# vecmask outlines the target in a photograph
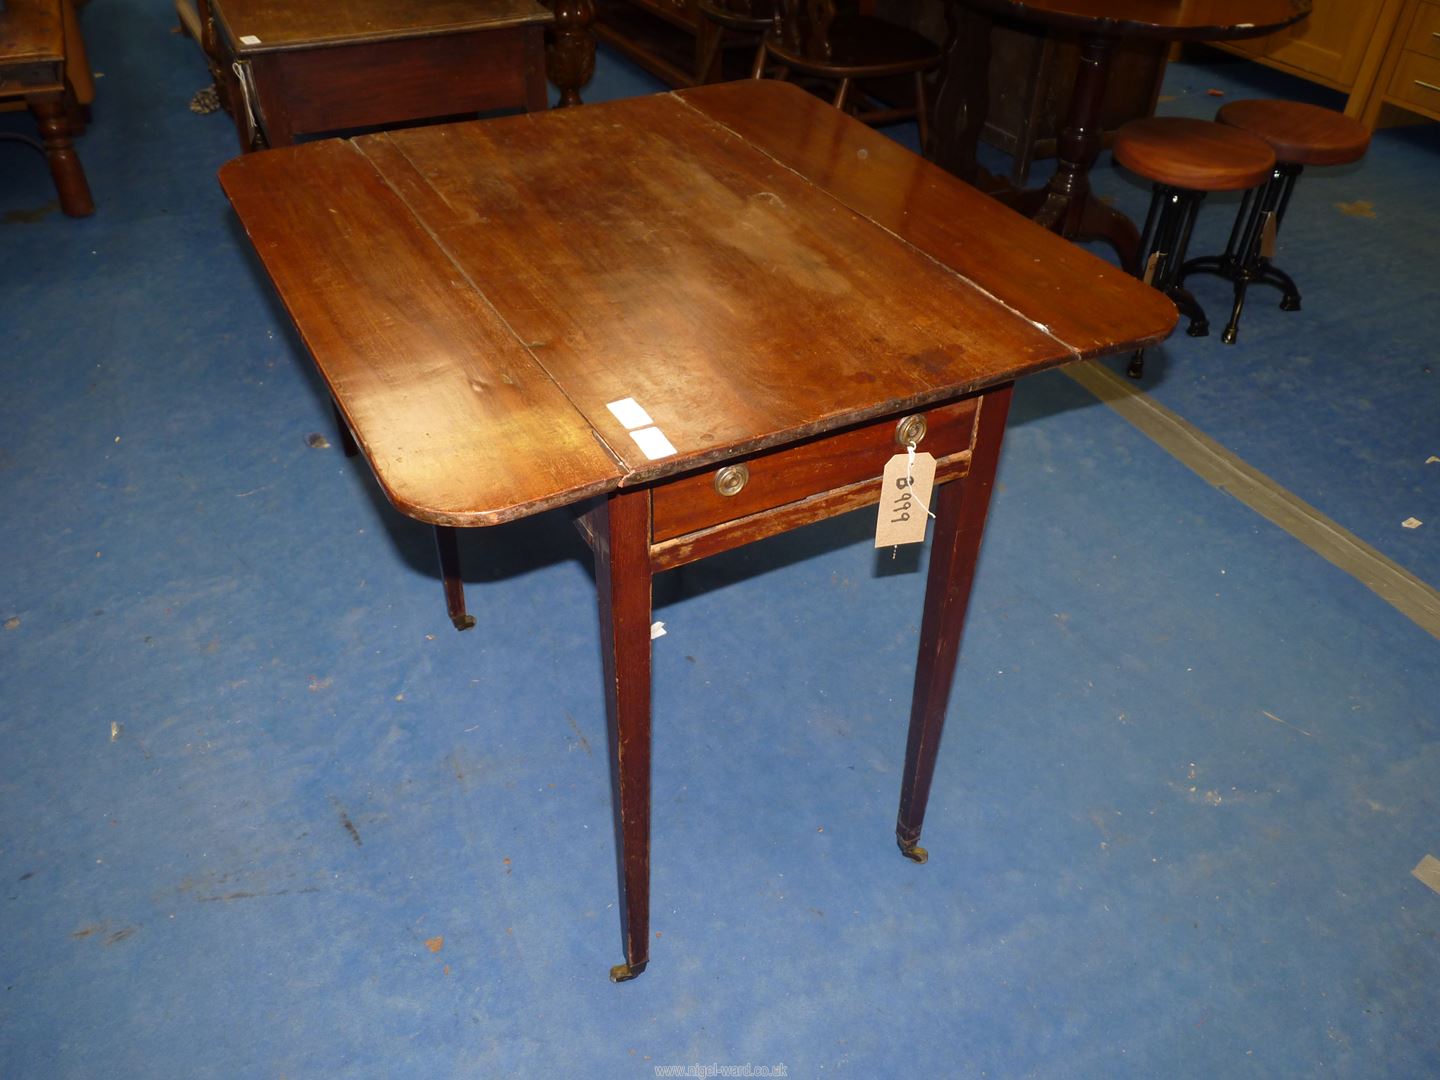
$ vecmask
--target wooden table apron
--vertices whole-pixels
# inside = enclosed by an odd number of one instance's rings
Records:
[[[630,979],[648,963],[651,583],[657,572],[877,501],[883,464],[900,449],[896,424],[917,415],[927,422],[920,448],[937,456],[938,499],[897,827],[901,852],[924,862],[918,843],[1014,380],[1033,371],[1162,340],[1177,320],[1169,299],[1019,216],[789,84],[751,81],[504,120],[415,129],[247,155],[221,169],[221,182],[386,495],[404,513],[441,526],[479,526],[568,506],[595,553],[610,737],[625,960],[611,978]],[[653,461],[607,404],[632,397],[675,448]]]
[[[1129,272],[1139,275],[1139,232],[1129,218],[1092,197],[1088,174],[1100,152],[1102,131],[1099,118],[1116,42],[1125,37],[1158,38],[1171,41],[1233,40],[1266,35],[1304,18],[1310,11],[1310,0],[950,0],[963,10],[936,100],[932,156],[945,167],[972,182],[978,175],[976,151],[988,104],[989,30],[996,16],[1041,24],[1052,31],[1078,35],[1081,43],[1080,65],[1058,146],[1056,171],[1044,187],[1000,194],[1008,205],[1066,238],[1079,241],[1102,240],[1114,247]]]

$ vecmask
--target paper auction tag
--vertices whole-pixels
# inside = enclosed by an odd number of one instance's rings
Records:
[[[1274,211],[1267,211],[1264,216],[1261,239],[1260,252],[1261,256],[1267,259],[1273,259],[1276,253],[1278,233],[1278,220]]]
[[[936,469],[935,457],[928,453],[915,453],[912,462],[910,453],[902,453],[891,458],[884,469],[875,540],[876,548],[924,542]]]
[[[1147,285],[1152,285],[1159,260],[1164,253],[1157,251],[1151,253],[1146,264],[1143,276],[1143,282]]]

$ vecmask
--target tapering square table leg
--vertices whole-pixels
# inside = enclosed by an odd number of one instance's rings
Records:
[[[648,964],[651,729],[651,646],[652,572],[650,559],[651,515],[650,491],[644,489],[614,493],[593,511],[594,543],[610,748],[622,935],[626,962],[612,967],[610,978],[618,983],[638,976]]]
[[[475,627],[476,617],[467,614],[463,579],[460,563],[457,529],[448,526],[434,525],[434,531],[448,616],[457,631],[463,631]]]
[[[901,853],[919,863],[927,861],[928,853],[918,846],[956,665],[966,611],[983,534],[1013,386],[1006,385],[983,395],[970,470],[966,478],[942,485],[938,496],[934,538],[931,552],[896,833]]]

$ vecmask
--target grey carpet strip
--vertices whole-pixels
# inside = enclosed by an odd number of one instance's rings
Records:
[[[1149,438],[1212,485],[1223,490],[1300,541],[1335,566],[1356,579],[1430,634],[1440,639],[1440,592],[1391,560],[1220,445],[1191,424],[1136,388],[1132,382],[1095,362],[1084,362],[1064,367],[1065,373],[1101,400]]]

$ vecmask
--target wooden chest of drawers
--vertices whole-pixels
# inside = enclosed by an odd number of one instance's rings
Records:
[[[1440,119],[1440,4],[1429,0],[1407,0],[1400,13],[1378,72],[1374,91],[1366,105],[1362,119],[1371,128],[1379,123],[1387,106],[1435,119]]]

